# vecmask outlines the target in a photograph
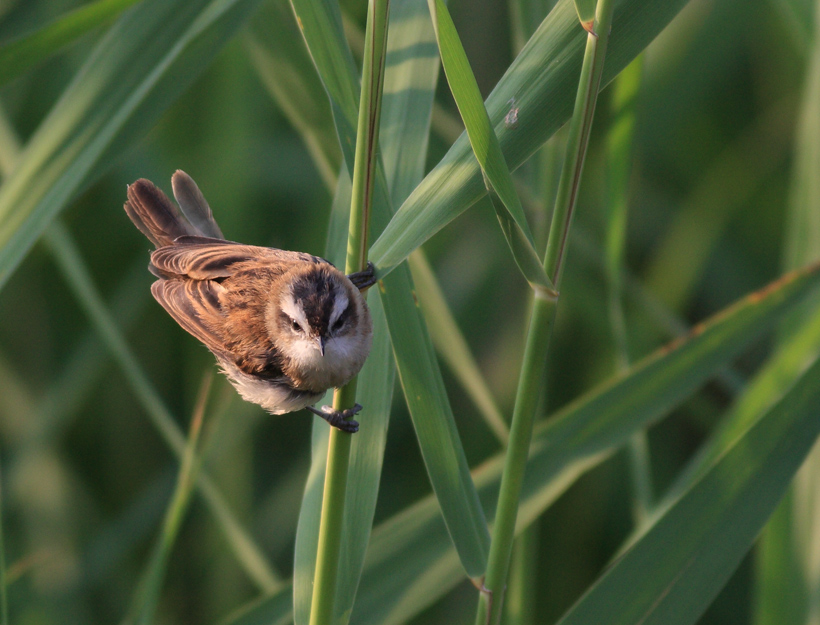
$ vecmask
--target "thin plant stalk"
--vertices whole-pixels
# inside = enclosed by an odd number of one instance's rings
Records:
[[[202,455],[198,453],[200,436],[209,391],[213,375],[210,369],[204,376],[193,413],[187,442],[182,459],[176,487],[166,512],[159,540],[156,545],[136,596],[131,615],[125,622],[140,625],[149,625],[153,622],[161,588],[171,551],[176,541],[182,521],[189,507],[191,497],[202,462]]]
[[[367,265],[368,237],[377,162],[377,150],[388,24],[389,0],[370,0],[368,9],[356,145],[352,182],[350,222],[345,270],[347,274],[365,269]],[[327,625],[333,621],[342,539],[341,530],[344,513],[351,443],[351,434],[332,427],[330,434],[311,608],[310,625]],[[341,410],[352,407],[355,403],[357,380],[356,378],[334,392],[333,410]]]
[[[515,537],[507,589],[507,597],[504,603],[504,625],[533,625],[535,621],[536,609],[537,550],[541,534],[541,528],[537,520],[523,530]],[[533,229],[537,248],[542,249],[545,245],[548,234],[549,207],[553,205],[560,173],[565,141],[565,133],[562,129],[543,146],[535,156],[530,186],[538,199],[538,211],[530,212],[537,220]]]
[[[554,322],[558,298],[535,292],[526,344],[500,487],[487,570],[479,598],[475,625],[494,625],[500,622],[518,511],[518,506],[530,444],[534,419],[546,367],[546,356]],[[614,0],[599,0],[593,25],[589,30],[573,115],[570,124],[566,155],[563,165],[544,261],[544,269],[558,292],[560,284],[567,243],[598,93],[613,11]]]
[[[629,369],[630,361],[623,304],[622,272],[624,260],[628,210],[628,191],[632,159],[632,146],[636,114],[636,104],[641,81],[643,61],[643,54],[637,57],[616,79],[612,92],[612,120],[607,139],[607,189],[608,221],[606,244],[606,274],[608,286],[608,302],[610,325],[615,347],[615,369],[617,374],[623,374]],[[638,526],[648,519],[652,505],[652,485],[648,438],[645,430],[634,433],[627,447],[630,477],[632,485],[632,512],[634,525]]]
[[[509,588],[504,607],[504,625],[535,625],[536,607],[536,577],[538,565],[538,550],[540,538],[540,527],[537,521],[531,524],[516,537],[513,548],[511,569],[509,576]]]

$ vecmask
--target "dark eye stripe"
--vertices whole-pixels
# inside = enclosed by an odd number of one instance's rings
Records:
[[[291,318],[288,314],[280,310],[279,315],[280,323],[286,327],[290,327],[297,322]]]
[[[333,330],[341,328],[343,324],[347,321],[352,313],[353,307],[353,303],[348,303],[348,305],[345,309],[340,315],[336,321],[333,325]]]

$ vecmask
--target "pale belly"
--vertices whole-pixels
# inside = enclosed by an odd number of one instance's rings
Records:
[[[296,411],[312,405],[319,401],[325,392],[313,393],[305,391],[296,391],[286,386],[264,379],[251,376],[241,371],[232,363],[219,359],[223,371],[241,396],[247,401],[257,404],[270,413],[278,415]]]

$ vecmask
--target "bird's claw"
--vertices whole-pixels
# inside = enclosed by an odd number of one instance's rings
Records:
[[[362,291],[374,285],[377,281],[375,267],[372,262],[368,261],[366,269],[358,272],[352,273],[347,276],[350,281],[356,286],[358,290]]]
[[[307,407],[310,411],[326,420],[332,426],[349,433],[356,433],[359,428],[359,423],[351,418],[362,410],[362,406],[357,403],[351,408],[339,411],[334,410],[331,406],[322,406],[321,410],[313,407]]]

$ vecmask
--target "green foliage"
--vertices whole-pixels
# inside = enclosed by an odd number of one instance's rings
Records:
[[[536,419],[515,506],[518,543],[509,584],[509,625],[547,623],[791,624],[816,617],[816,454],[809,453],[820,429],[818,280],[820,189],[817,175],[820,11],[807,2],[689,4],[682,0],[620,0],[616,4],[588,156],[567,164],[574,214],[561,281],[539,265],[554,204],[557,141],[542,147],[573,114],[586,33],[596,2],[531,0],[430,3],[425,0],[391,0],[382,104],[361,81],[366,3],[295,0],[32,0],[0,6],[0,565],[0,619],[3,623],[146,622],[237,625],[307,623],[310,619],[329,435],[326,422],[300,414],[272,417],[239,399],[220,374],[207,394],[199,389],[214,360],[150,299],[146,242],[122,213],[125,185],[144,176],[166,189],[177,167],[197,179],[229,239],[320,254],[343,266],[347,245],[360,96],[381,120],[379,147],[368,156],[374,182],[370,254],[382,280],[368,295],[376,329],[373,351],[358,380],[361,431],[352,437],[341,523],[334,529],[339,548],[331,623],[380,625],[473,623],[498,506],[510,432],[533,284],[560,287],[551,345],[523,394]],[[631,464],[623,451],[638,440],[649,450],[646,464]],[[635,468],[657,491],[636,503]],[[747,557],[762,531],[765,549],[754,568]],[[605,86],[647,49],[614,91]]]

